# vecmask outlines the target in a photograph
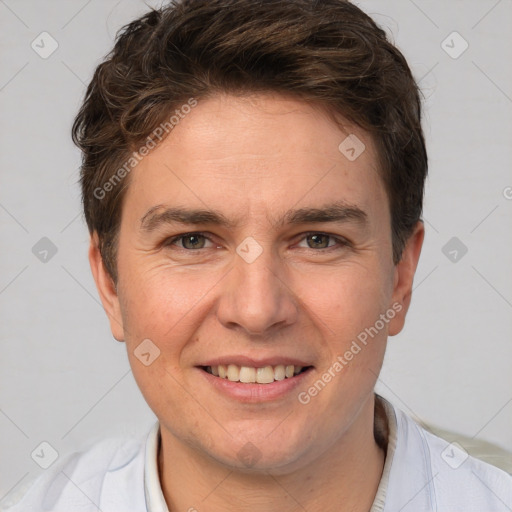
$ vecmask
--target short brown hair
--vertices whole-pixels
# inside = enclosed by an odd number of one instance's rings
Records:
[[[192,98],[198,100],[220,93],[241,95],[262,92],[277,92],[320,106],[330,115],[337,114],[366,130],[373,136],[378,150],[380,169],[390,204],[394,263],[399,261],[405,244],[421,215],[425,180],[427,173],[427,157],[421,123],[421,106],[418,88],[404,57],[369,16],[347,0],[173,0],[166,6],[152,10],[118,31],[114,48],[96,69],[72,128],[73,141],[82,151],[81,181],[83,206],[89,231],[98,233],[103,261],[113,280],[117,282],[116,251],[123,199],[129,180],[124,171],[121,186],[113,186],[112,177],[137,147],[152,139],[151,133],[167,119],[172,111]],[[110,181],[107,193],[97,194]]]

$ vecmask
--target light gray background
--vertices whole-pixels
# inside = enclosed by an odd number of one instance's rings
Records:
[[[129,368],[124,345],[112,338],[87,262],[88,233],[81,216],[77,179],[80,154],[70,141],[70,126],[95,67],[111,47],[116,29],[147,10],[143,2],[135,0],[45,0],[0,0],[0,176],[0,327],[1,344],[0,443],[0,499],[43,472],[29,455],[43,441],[49,442],[62,456],[108,435],[142,435],[156,419],[139,392]],[[426,239],[415,282],[413,301],[405,330],[390,342],[378,389],[388,399],[417,419],[512,450],[512,242],[511,238],[512,200],[511,150],[512,132],[512,71],[511,0],[398,0],[358,2],[389,32],[405,54],[426,95],[425,127],[431,165],[425,203]],[[47,60],[40,57],[30,46],[43,30],[49,32],[60,46]],[[470,44],[467,50],[455,60],[446,53],[440,44],[455,30]],[[52,240],[59,252],[45,263],[36,258],[31,249],[43,236]],[[454,235],[468,248],[467,254],[452,263],[441,250]],[[462,41],[450,37],[446,43],[458,52]]]

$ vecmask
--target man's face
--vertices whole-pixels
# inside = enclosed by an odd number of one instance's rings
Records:
[[[400,279],[400,266],[393,266],[389,204],[377,167],[377,155],[371,139],[364,131],[348,125],[345,133],[319,110],[301,102],[268,94],[243,98],[220,96],[201,101],[182,119],[169,136],[134,169],[123,207],[118,250],[118,289],[105,301],[115,339],[125,340],[134,376],[145,398],[160,421],[164,443],[172,440],[230,466],[285,470],[308,463],[347,439],[372,417],[372,392],[383,360],[387,335],[400,331],[407,306],[401,304],[413,275]],[[351,132],[367,146],[357,159],[338,148]],[[214,211],[227,225],[204,215],[183,223],[170,209]],[[265,383],[242,383],[211,374],[223,371],[218,365],[234,365],[227,371],[231,379],[274,381]],[[307,369],[294,377],[283,377],[290,365]],[[337,215],[329,219],[322,211],[337,204],[326,213]]]

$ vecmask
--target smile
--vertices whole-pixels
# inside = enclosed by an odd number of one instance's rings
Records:
[[[224,364],[202,367],[202,369],[213,376],[233,382],[265,384],[270,384],[274,382],[289,379],[306,371],[311,367],[305,367],[294,365],[288,365],[280,364],[273,366],[256,367],[240,366],[233,364],[223,365]]]

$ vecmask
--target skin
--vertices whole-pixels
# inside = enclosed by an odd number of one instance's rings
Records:
[[[374,386],[383,361],[388,336],[401,332],[410,301],[412,284],[425,232],[419,221],[405,248],[399,265],[393,264],[389,204],[379,172],[377,156],[371,136],[346,122],[343,130],[318,108],[280,95],[260,94],[247,97],[217,96],[201,101],[183,118],[170,135],[132,171],[123,209],[118,246],[118,283],[115,287],[104,267],[93,232],[88,258],[115,339],[125,341],[133,374],[145,398],[160,421],[162,442],[159,463],[161,486],[170,510],[248,511],[334,510],[368,511],[374,499],[385,459],[373,436]],[[279,399],[247,403],[222,394],[195,367],[209,358],[240,353],[249,357],[285,356],[305,359],[313,368],[297,388]],[[214,225],[163,225],[150,234],[141,230],[141,219],[150,208],[160,205],[216,209],[237,224],[230,228]],[[395,303],[403,308],[306,406],[297,401],[297,394],[308,389],[349,347],[358,334],[374,324]],[[328,222],[293,225],[273,222],[290,209],[314,207],[341,200],[366,212],[367,222]],[[350,132],[363,141],[367,149],[354,161],[349,161],[337,148]],[[150,338],[161,354],[147,367],[133,353],[142,340]],[[263,250],[260,256],[249,264],[235,251],[246,237],[253,237]],[[189,232],[205,233],[196,250],[183,239],[164,245],[164,241]],[[249,441],[259,457],[251,466],[236,455]],[[320,238],[321,249],[307,236],[310,232],[330,235]]]

